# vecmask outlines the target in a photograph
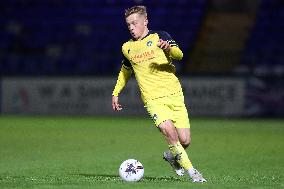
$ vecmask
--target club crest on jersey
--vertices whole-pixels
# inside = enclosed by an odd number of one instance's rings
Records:
[[[146,44],[148,47],[152,45],[153,42],[152,41],[148,41]]]

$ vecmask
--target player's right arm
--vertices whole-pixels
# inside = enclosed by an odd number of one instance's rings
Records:
[[[131,65],[129,61],[125,58],[122,63],[124,63],[123,64],[119,73],[117,81],[114,89],[112,95],[112,106],[114,111],[120,111],[122,108],[120,104],[119,103],[118,97],[120,92],[121,92],[126,85],[131,76],[133,71]]]

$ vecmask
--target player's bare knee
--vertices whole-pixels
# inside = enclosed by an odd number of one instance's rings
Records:
[[[162,127],[161,130],[161,131],[166,138],[170,141],[176,142],[178,141],[178,137],[176,132],[175,131],[175,130],[170,129],[166,127]]]
[[[162,122],[159,126],[160,131],[165,134],[171,133],[174,129],[174,127],[169,120],[165,120],[167,121]]]
[[[171,121],[166,121],[162,123],[159,127],[160,130],[166,138],[167,140],[170,144],[174,144],[178,142],[178,135],[173,124],[172,125]]]

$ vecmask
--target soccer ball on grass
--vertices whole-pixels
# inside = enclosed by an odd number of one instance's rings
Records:
[[[137,160],[133,159],[128,159],[123,162],[122,163],[119,168],[119,174],[122,180],[129,182],[136,182],[142,179],[142,178],[144,174],[144,168],[142,164]]]

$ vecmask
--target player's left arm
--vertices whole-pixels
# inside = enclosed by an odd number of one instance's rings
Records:
[[[159,47],[165,51],[165,53],[168,53],[170,57],[177,60],[181,60],[183,57],[183,53],[177,44],[171,37],[167,32],[161,31],[162,32],[158,32],[160,39],[158,44],[158,48]]]

